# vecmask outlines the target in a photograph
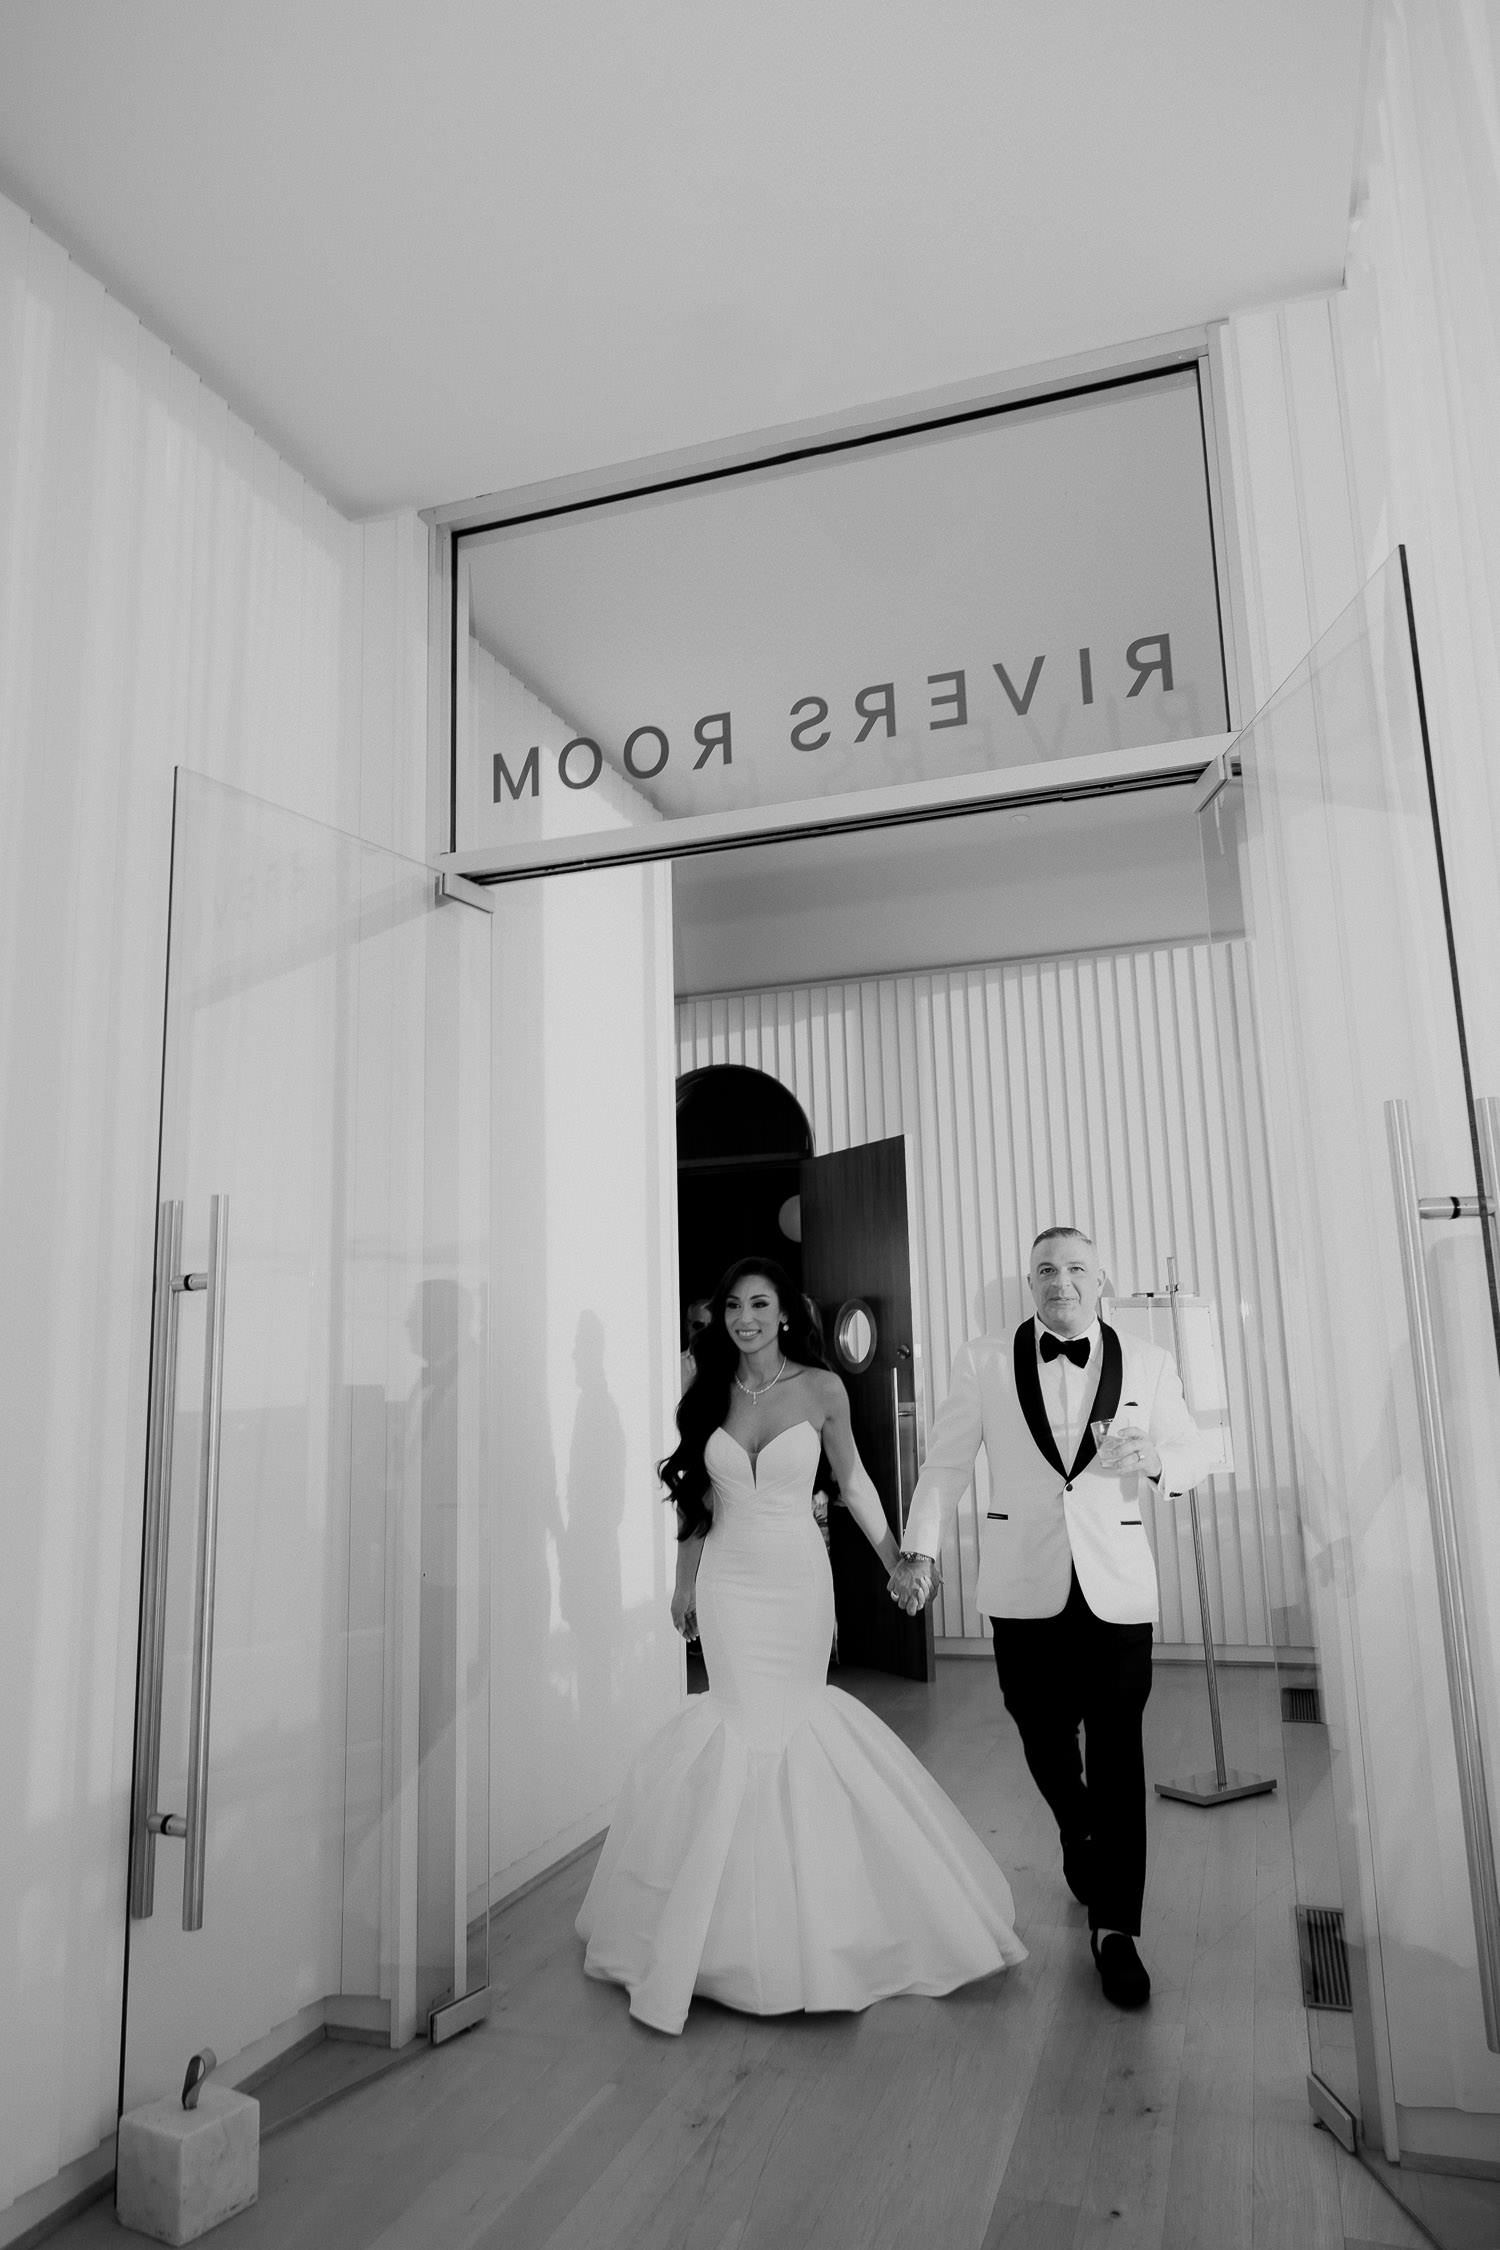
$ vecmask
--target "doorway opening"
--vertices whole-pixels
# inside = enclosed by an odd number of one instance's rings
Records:
[[[838,1370],[847,1391],[856,1446],[882,1497],[898,1540],[915,1476],[916,1427],[907,1148],[900,1135],[818,1156],[802,1105],[771,1073],[741,1064],[704,1064],[677,1080],[680,1300],[684,1346],[703,1317],[722,1274],[740,1257],[762,1256],[782,1269],[802,1296],[829,1364]],[[931,1614],[906,1619],[886,1599],[885,1577],[863,1537],[828,1501],[838,1490],[825,1455],[814,1483],[814,1504],[831,1556],[836,1611],[835,1661],[923,1681],[933,1677],[934,1638]],[[689,1689],[706,1685],[700,1660],[689,1650]],[[684,1381],[691,1379],[691,1361],[684,1353]]]
[[[1168,1257],[1176,1256],[1183,1286],[1226,1308],[1240,1304],[1247,1260],[1259,1271],[1270,1254],[1263,1139],[1253,1061],[1220,1052],[1194,787],[1177,784],[1091,800],[965,814],[878,831],[748,846],[673,863],[676,1065],[682,1079],[712,1064],[776,1079],[807,1116],[820,1158],[898,1138],[906,1143],[913,1438],[928,1425],[960,1343],[1029,1314],[1025,1275],[1031,1235],[1052,1220],[1077,1222],[1099,1239],[1117,1296],[1166,1287]],[[1273,1644],[1305,1645],[1305,1585],[1295,1517],[1278,1522],[1265,1552],[1248,1454],[1218,1480],[1205,1518],[1216,1636],[1229,1661],[1270,1662]],[[940,1652],[987,1655],[988,1630],[973,1600],[986,1475],[945,1563],[935,1628]],[[1157,1519],[1167,1661],[1201,1662],[1195,1566],[1186,1530],[1163,1503]],[[1242,1428],[1256,1405],[1268,1429],[1260,1457],[1279,1462],[1287,1439],[1281,1352],[1272,1338],[1267,1380],[1228,1335],[1229,1419]],[[721,1202],[712,1276],[741,1248]],[[695,1219],[686,1195],[678,1205],[684,1278]],[[1215,930],[1222,959],[1243,945],[1227,926]]]
[[[1197,930],[1162,929],[1164,898],[1122,844],[1090,898],[1046,884],[1047,851],[992,855],[994,930],[1018,906],[1023,934],[1013,947],[955,947],[951,858],[926,882],[904,855],[851,880],[828,859],[811,876],[765,860],[757,926],[749,865],[738,915],[717,867],[712,901],[679,880],[679,1066],[707,1039],[735,1060],[774,1055],[826,1145],[830,1118],[851,1146],[897,1123],[920,1142],[917,1287],[933,1390],[963,1334],[1008,1327],[1026,1225],[1071,1218],[1103,1245],[1117,1295],[1161,1289],[1169,1249],[1189,1285],[1223,1308],[1228,1421],[1246,1458],[1207,1513],[1216,1553],[1202,1608],[1222,1647],[1235,1562],[1258,1565],[1262,1597],[1249,1657],[1280,1671],[1297,1922],[1333,1951],[1331,1976],[1304,1960],[1313,2109],[1445,2243],[1491,2238],[1465,2231],[1500,2180],[1500,1931],[1487,1774],[1477,1748],[1491,1604],[1465,1605],[1462,1581],[1485,1583],[1484,1517],[1461,1524],[1451,1501],[1444,1431],[1500,1428],[1491,1328],[1494,1216],[1500,1203],[1500,1099],[1470,1082],[1408,588],[1393,559],[1241,737],[1243,764],[1221,759],[1188,826]],[[1416,1801],[1455,1878],[1448,1907],[1403,1878]],[[1158,1515],[1153,1532],[1169,1617],[1174,1526]],[[1424,1735],[1413,1683],[1448,1678]],[[1486,2101],[1453,2109],[1459,2054]],[[1079,828],[1066,839],[1070,873],[1088,858]],[[1143,1161],[1115,1161],[1121,1123]],[[1254,908],[1255,978],[1247,954],[1246,896]],[[1271,1217],[1272,1149],[1281,1226]],[[1470,1359],[1452,1343],[1478,1332]]]
[[[800,1287],[802,1275],[799,1167],[814,1152],[812,1129],[798,1099],[773,1075],[738,1064],[709,1064],[681,1074],[676,1087],[677,1184],[679,1224],[679,1292],[685,1322],[689,1306],[710,1296],[720,1275],[740,1255],[762,1255],[775,1259]]]

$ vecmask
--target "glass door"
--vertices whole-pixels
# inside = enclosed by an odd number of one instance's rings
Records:
[[[1434,2175],[1463,2176],[1470,2202],[1500,2170],[1500,1915],[1493,1816],[1500,1799],[1500,1387],[1493,1203],[1500,1106],[1468,1083],[1463,1003],[1494,1006],[1494,988],[1459,992],[1403,555],[1395,556],[1232,747],[1200,816],[1213,937],[1245,936],[1248,986],[1216,944],[1221,1038],[1258,1040],[1268,1116],[1280,1306],[1242,1305],[1248,1351],[1285,1332],[1294,1424],[1292,1450],[1252,1429],[1259,1505],[1299,1521],[1310,1589],[1308,1613],[1287,1619],[1279,1655],[1298,1930],[1315,2108],[1378,2163],[1428,2225],[1441,2232]]]
[[[489,1794],[489,1586],[484,1445],[489,1234],[489,914],[446,895],[433,871],[183,771],[175,792],[132,1842],[123,2107],[179,2088],[189,2055],[212,2046],[224,2080],[240,2084],[324,2035],[403,2041],[469,2019],[487,1982]]]

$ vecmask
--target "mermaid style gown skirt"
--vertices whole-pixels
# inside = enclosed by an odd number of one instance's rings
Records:
[[[625,1985],[634,2017],[665,2032],[680,2032],[695,1992],[751,2014],[860,2009],[897,1992],[940,1994],[1024,1959],[1006,1879],[953,1803],[894,1734],[852,1697],[825,1684],[835,1619],[831,1571],[810,1503],[820,1439],[804,1421],[770,1439],[755,1462],[720,1428],[706,1448],[715,1509],[696,1584],[698,1623],[710,1684],[648,1742],[632,1768],[577,1921],[588,1975]]]

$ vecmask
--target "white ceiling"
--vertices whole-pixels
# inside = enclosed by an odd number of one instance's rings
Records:
[[[431,504],[898,397],[1196,324],[1245,304],[1337,285],[1344,264],[1366,0],[726,0],[4,0],[0,8],[0,185],[341,506],[354,513]]]

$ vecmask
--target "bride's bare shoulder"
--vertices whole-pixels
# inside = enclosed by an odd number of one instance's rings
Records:
[[[847,1395],[843,1383],[836,1373],[829,1369],[807,1368],[802,1371],[808,1398],[817,1405],[823,1415],[837,1411],[847,1405]]]

